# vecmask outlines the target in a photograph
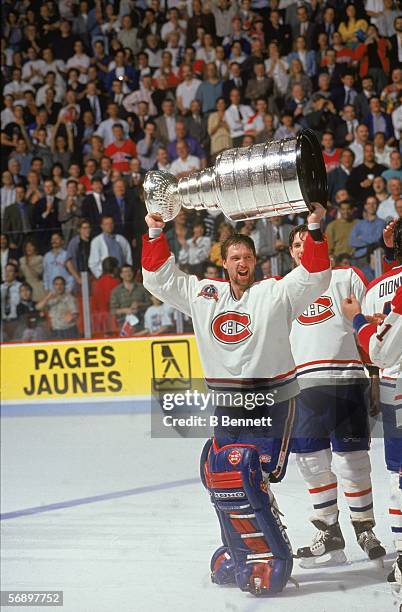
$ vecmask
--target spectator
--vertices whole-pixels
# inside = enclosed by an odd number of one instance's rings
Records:
[[[389,194],[388,198],[381,202],[378,209],[378,217],[386,221],[391,219],[396,216],[396,202],[400,199],[401,195],[401,180],[397,178],[392,178],[388,180],[387,186]]]
[[[25,138],[22,137],[17,139],[15,149],[10,155],[10,158],[14,158],[19,162],[20,168],[20,172],[21,176],[26,177],[30,169],[33,156],[29,151]]]
[[[156,137],[158,141],[166,147],[169,143],[174,141],[176,137],[175,126],[176,128],[176,117],[174,111],[174,104],[172,100],[167,99],[162,102],[162,116],[158,117],[155,121],[156,129]]]
[[[111,257],[117,260],[118,268],[127,263],[132,266],[132,256],[129,243],[121,234],[114,234],[114,222],[112,216],[102,215],[100,223],[102,233],[93,239],[90,246],[89,267],[95,278],[100,278],[102,271],[102,261],[108,257]]]
[[[301,74],[308,77],[303,84],[308,94],[311,94],[311,81],[308,79],[314,77],[316,72],[316,63],[314,50],[308,49],[305,36],[298,36],[295,40],[294,51],[289,54],[287,60],[291,67],[292,72],[292,65],[295,60],[299,61],[298,69]]]
[[[374,83],[372,77],[367,74],[362,80],[362,91],[355,96],[354,105],[358,119],[362,121],[366,118],[370,111],[370,106],[369,104],[371,97],[376,96],[376,93],[374,89]]]
[[[124,138],[124,130],[122,124],[116,123],[112,126],[112,130],[114,138],[113,142],[108,145],[105,150],[105,155],[111,158],[112,162],[112,168],[120,171],[121,172],[127,172],[129,168],[129,161],[137,155],[136,146],[130,138]]]
[[[144,321],[144,330],[135,335],[148,336],[155,336],[165,334],[174,331],[174,322],[173,317],[174,309],[158,300],[155,296],[151,295],[150,298],[153,306],[149,306],[145,312]]]
[[[243,104],[244,99],[246,84],[246,79],[241,76],[240,64],[234,60],[230,62],[229,78],[223,82],[222,86],[223,96],[228,104],[230,98],[230,94],[233,89],[238,89],[240,93],[240,100]]]
[[[66,292],[66,282],[64,276],[56,276],[52,282],[52,289],[41,301],[36,304],[36,309],[47,313],[50,321],[51,337],[56,340],[61,340],[77,338],[79,334],[77,326],[78,310],[75,298],[71,294]]]
[[[218,97],[216,104],[216,111],[210,114],[208,118],[208,131],[211,143],[210,146],[210,153],[213,158],[220,152],[228,148],[232,148],[232,139],[230,133],[230,128],[225,118],[226,103],[223,97]]]
[[[245,96],[252,104],[256,104],[258,99],[266,99],[273,94],[273,87],[274,83],[272,78],[266,76],[264,62],[254,64],[254,77],[248,80],[245,95]]]
[[[17,329],[18,322],[17,315],[17,306],[20,300],[20,296],[19,291],[21,284],[17,279],[17,265],[10,263],[8,263],[5,268],[4,280],[0,286],[1,296],[1,309],[2,333],[3,341],[9,342],[14,339]]]
[[[255,137],[255,143],[262,143],[267,142],[274,139],[275,130],[274,123],[274,117],[272,113],[266,113],[264,117],[264,123],[263,130],[257,133]]]
[[[375,133],[380,132],[384,133],[388,145],[394,141],[394,133],[391,116],[381,111],[381,106],[380,99],[374,95],[369,102],[370,111],[364,119],[364,123],[368,126],[370,140],[373,140]]]
[[[11,204],[15,203],[15,187],[11,173],[7,170],[2,173],[2,185],[0,194],[1,208],[1,219],[3,219],[5,208]]]
[[[364,145],[364,154],[363,163],[354,168],[353,169],[347,183],[347,188],[353,198],[359,202],[361,207],[369,195],[374,195],[372,184],[375,177],[380,176],[386,167],[376,163],[374,153],[374,146],[371,142]]]
[[[32,231],[34,227],[34,209],[33,205],[28,203],[26,199],[26,189],[21,185],[17,185],[15,189],[15,202],[6,207],[4,211],[3,227],[3,231],[9,239],[10,248],[15,249],[21,249],[24,240]]]
[[[123,47],[131,49],[132,53],[135,54],[139,52],[141,47],[138,38],[138,29],[133,26],[132,19],[130,15],[123,15],[121,22],[121,28],[116,38],[122,43]]]
[[[63,248],[64,242],[61,233],[53,232],[51,235],[51,249],[43,256],[43,283],[45,291],[51,291],[53,286],[54,279],[59,276],[63,277],[67,291],[71,292],[74,286],[74,282],[72,277],[67,270],[65,266],[67,255],[67,251]]]
[[[344,149],[340,155],[340,164],[328,174],[328,195],[331,202],[335,203],[335,194],[341,189],[345,189],[353,168],[354,154],[350,149]]]
[[[170,172],[170,168],[171,164],[170,164],[166,148],[162,146],[159,146],[157,150],[156,158],[156,162],[152,169],[155,170],[159,170],[167,172]]]
[[[77,195],[78,193],[78,182],[70,178],[66,185],[66,199],[59,201],[58,217],[61,227],[65,243],[68,244],[72,237],[77,234],[78,229],[82,215],[82,210],[83,198]]]
[[[346,43],[354,43],[357,39],[357,34],[359,31],[366,32],[368,27],[367,21],[363,19],[358,19],[356,15],[356,7],[352,4],[348,4],[346,7],[346,17],[344,21],[342,21],[338,29],[338,30],[342,37],[342,40]]]
[[[144,288],[142,284],[134,281],[134,271],[132,267],[128,265],[123,265],[120,272],[121,283],[115,287],[112,291],[110,299],[110,304],[111,314],[115,316],[120,330],[126,320],[126,316],[133,314],[137,316],[141,315],[146,307],[150,305],[150,300],[148,292]]]
[[[302,37],[304,37],[306,44],[306,49],[311,49],[314,41],[316,37],[316,25],[310,21],[309,14],[306,5],[302,5],[297,7],[297,17],[295,21],[292,26],[292,30],[293,38],[297,40]]]
[[[223,95],[222,85],[222,81],[218,79],[216,65],[213,63],[209,63],[205,65],[203,80],[196,93],[196,99],[200,102],[202,111],[204,113],[209,113],[214,111],[215,109],[217,99]],[[226,0],[220,0],[224,2]]]
[[[25,282],[20,285],[19,290],[20,300],[17,306],[17,315],[18,323],[15,338],[23,342],[36,342],[46,339],[46,330],[45,332],[43,317],[36,307],[36,301],[33,300],[32,291],[32,287],[27,283]]]
[[[389,155],[389,168],[383,171],[382,176],[387,182],[391,178],[397,178],[402,180],[401,156],[400,151],[392,150]]]
[[[148,105],[149,115],[154,116],[158,114],[158,111],[153,101],[153,97],[152,96],[155,90],[152,83],[152,76],[149,74],[144,74],[140,80],[140,88],[134,91],[125,97],[123,101],[123,108],[129,113],[138,113],[139,109],[139,102],[146,102]]]
[[[171,164],[170,168],[170,172],[179,178],[187,176],[196,170],[199,170],[201,167],[200,160],[198,157],[189,154],[189,149],[186,140],[179,140],[176,145],[176,153],[178,157]]]
[[[35,206],[34,213],[35,230],[40,238],[40,250],[42,254],[49,248],[51,236],[53,232],[61,231],[61,224],[59,220],[59,205],[60,201],[54,194],[55,187],[52,179],[46,179],[44,182],[44,197],[39,200]],[[47,288],[50,290],[51,286]]]
[[[288,87],[288,65],[286,59],[280,56],[278,43],[271,42],[268,47],[269,58],[264,61],[265,69],[267,76],[273,79],[278,95],[281,97],[285,95]]]
[[[322,136],[321,142],[324,161],[327,173],[331,172],[333,170],[339,166],[341,154],[341,149],[334,148],[334,137],[333,133],[329,131],[325,131]]]
[[[375,196],[379,204],[388,198],[388,193],[386,189],[386,182],[383,176],[379,176],[381,177],[375,177],[373,183],[373,188]]]
[[[240,103],[240,91],[237,89],[232,89],[230,96],[230,106],[226,109],[224,117],[230,129],[230,134],[232,141],[234,147],[240,146],[244,135],[244,127],[248,119],[253,113],[251,107]]]
[[[137,144],[138,158],[144,170],[150,170],[155,166],[157,159],[157,152],[161,144],[156,139],[156,128],[154,122],[148,121],[145,125],[144,131],[145,135]]]
[[[71,239],[68,245],[66,260],[65,262],[66,268],[75,281],[75,282],[78,287],[82,284],[81,275],[82,272],[89,272],[89,266],[88,264],[90,252],[90,247],[91,225],[87,218],[82,218],[79,223],[78,234]]]
[[[84,173],[79,179],[79,184],[84,186],[85,193],[89,193],[91,190],[92,182],[97,172],[97,162],[93,159],[87,159],[84,165]]]
[[[36,244],[33,240],[27,239],[23,246],[23,251],[24,255],[19,259],[19,277],[29,284],[32,294],[32,298],[35,302],[40,300],[44,297],[45,293],[43,282],[42,280],[44,268],[43,263],[43,257],[38,253]]]
[[[178,261],[179,265],[187,265],[191,273],[198,274],[202,274],[203,264],[207,261],[209,252],[211,247],[211,243],[210,238],[204,236],[205,232],[205,227],[203,223],[198,221],[193,224],[193,234],[191,238],[187,240],[183,237],[179,238],[181,249],[179,253]]]
[[[386,144],[384,132],[377,132],[374,137],[375,159],[376,162],[388,168],[389,168],[390,164],[390,155],[393,150],[390,146]]]
[[[184,140],[186,142],[189,152],[189,154],[198,158],[200,163],[200,168],[205,168],[206,164],[206,155],[200,145],[198,141],[188,135],[186,131],[186,123],[182,120],[178,120],[176,124],[175,130],[176,136],[175,140],[168,145],[167,148],[168,154],[170,161],[174,161],[178,156],[176,149],[177,142]]]
[[[108,119],[102,121],[99,125],[95,133],[103,139],[104,146],[106,147],[114,141],[115,137],[113,130],[113,126],[118,122],[123,128],[125,138],[128,138],[129,134],[129,125],[125,120],[118,117],[118,111],[119,113],[118,105],[112,102],[107,105],[107,111]]]
[[[352,143],[349,147],[353,152],[355,156],[354,163],[354,167],[358,166],[362,164],[364,155],[363,154],[365,144],[367,144],[369,140],[369,132],[367,126],[363,124],[359,124],[355,132],[355,137]]]
[[[357,96],[357,92],[354,87],[355,78],[353,72],[346,72],[341,78],[341,85],[333,89],[333,93],[332,97],[335,105],[338,112],[346,105],[354,105]]]
[[[182,68],[182,82],[178,86],[176,92],[176,100],[177,106],[182,115],[184,115],[189,111],[191,103],[195,98],[196,94],[201,83],[199,79],[194,78],[191,66],[185,65]]]
[[[378,218],[377,213],[378,204],[377,199],[373,196],[369,196],[366,200],[364,206],[363,219],[359,219],[352,229],[349,240],[350,246],[354,249],[353,256],[353,264],[360,268],[364,273],[368,280],[374,279],[374,271],[370,264],[370,257],[375,248],[379,246],[385,224],[383,220]]]
[[[327,226],[326,233],[328,241],[329,250],[329,254],[336,257],[341,253],[345,253],[351,255],[353,254],[353,249],[350,245],[350,234],[357,221],[358,220],[353,218],[353,208],[350,202],[345,201],[340,203],[339,208],[339,218],[333,221]]]
[[[119,284],[118,275],[119,269],[118,260],[114,257],[109,256],[103,259],[101,267],[102,273],[93,284],[91,300],[91,310],[92,330],[95,335],[111,335],[116,334],[118,330],[114,318],[111,314],[110,307],[110,301],[112,292]]]
[[[348,146],[353,142],[357,128],[359,124],[355,116],[355,107],[350,104],[344,106],[341,112],[341,117],[336,128],[335,137],[336,144],[341,147]]]
[[[123,50],[117,50],[114,59],[114,68],[110,70],[106,77],[105,87],[109,94],[112,90],[112,85],[115,80],[123,81],[123,94],[127,95],[133,90],[138,88],[139,82],[139,72],[131,66],[127,64]]]
[[[208,121],[207,117],[201,114],[201,106],[198,100],[194,99],[190,104],[190,108],[189,112],[185,118],[185,125],[188,136],[199,142],[205,152],[209,146],[208,125]]]
[[[299,124],[294,124],[293,114],[290,110],[286,110],[282,113],[281,120],[281,124],[275,132],[274,138],[278,140],[285,138],[292,138],[297,135],[301,128]]]

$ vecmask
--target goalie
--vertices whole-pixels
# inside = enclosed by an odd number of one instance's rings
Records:
[[[228,282],[197,278],[181,271],[176,265],[163,232],[164,224],[157,215],[146,215],[150,235],[143,239],[143,285],[154,295],[192,318],[201,361],[208,386],[217,391],[255,392],[272,393],[275,400],[273,407],[265,404],[252,413],[243,407],[215,406],[215,414],[218,418],[213,440],[206,443],[201,459],[201,478],[210,495],[220,523],[223,546],[211,557],[212,580],[217,584],[234,583],[241,589],[261,596],[281,592],[290,577],[292,566],[292,552],[270,490],[270,483],[281,481],[286,471],[294,409],[294,398],[298,391],[294,362],[289,343],[290,326],[293,320],[329,286],[331,275],[327,245],[321,233],[320,222],[325,212],[318,204],[308,219],[308,234],[301,265],[282,280],[269,279],[255,283],[256,254],[253,241],[247,236],[233,235],[222,244],[222,259]],[[273,417],[275,433],[260,425],[249,427],[224,426],[218,421],[224,415],[234,417]]]

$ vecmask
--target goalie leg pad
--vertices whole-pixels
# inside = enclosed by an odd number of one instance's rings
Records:
[[[219,448],[215,440],[206,447],[202,455],[203,467],[203,481],[210,494],[221,526],[223,543],[228,548],[230,557],[234,564],[234,576],[237,584],[241,590],[250,591],[257,595],[268,595],[281,592],[285,586],[291,574],[293,561],[291,547],[278,513],[276,509],[261,470],[259,455],[255,446],[251,444],[232,444]],[[220,580],[218,574],[213,574],[213,579]]]

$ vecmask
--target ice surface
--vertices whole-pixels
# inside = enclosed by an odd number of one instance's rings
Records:
[[[384,465],[382,440],[374,440],[371,452],[377,532],[388,552],[384,569],[378,569],[366,560],[355,539],[343,498],[341,502],[341,523],[347,544],[346,553],[351,565],[331,569],[303,570],[295,564],[294,576],[300,584],[300,588],[291,585],[277,598],[257,599],[234,588],[224,588],[211,584],[209,577],[209,559],[219,541],[218,525],[209,498],[198,479],[198,459],[203,443],[200,439],[150,439],[150,417],[145,411],[114,415],[115,403],[108,412],[87,414],[88,406],[69,415],[67,406],[63,416],[49,416],[51,406],[39,417],[33,408],[31,416],[5,416],[2,420],[2,513],[41,507],[46,511],[2,520],[2,590],[64,590],[64,607],[45,608],[31,607],[31,611],[54,610],[69,612],[252,612],[385,612],[398,610],[395,599],[385,581],[394,557],[388,518],[388,475]],[[310,543],[314,529],[308,521],[310,513],[309,497],[291,458],[285,481],[274,488],[294,548]],[[120,498],[96,500],[96,496],[125,491]],[[45,506],[59,503],[63,506],[47,511]],[[69,507],[67,502],[84,499],[74,506]]]

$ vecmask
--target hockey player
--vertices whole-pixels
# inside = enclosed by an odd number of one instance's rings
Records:
[[[355,340],[352,325],[343,317],[341,301],[353,291],[361,300],[365,296],[366,280],[359,270],[351,267],[334,267],[330,287],[293,322],[290,338],[301,393],[296,399],[296,420],[291,450],[296,453],[296,463],[309,491],[314,509],[312,523],[318,530],[311,545],[300,548],[297,552],[302,567],[310,568],[347,562],[344,551],[345,543],[338,520],[339,511],[337,497],[338,480],[332,465],[333,453],[336,458],[336,471],[341,481],[358,543],[371,560],[384,556],[386,552],[372,531],[375,524],[373,509],[368,423],[366,401],[368,382]],[[295,228],[289,236],[290,253],[295,263],[299,265],[304,252],[307,227],[303,225]]]
[[[387,468],[390,473],[390,506],[389,511],[397,556],[392,572],[388,575],[388,581],[402,591],[402,416],[402,257],[402,219],[393,224],[393,237],[387,246],[394,249],[397,265],[368,285],[362,316],[359,302],[354,295],[343,303],[344,314],[353,324],[358,335],[358,341],[376,365],[383,369],[380,384],[380,395],[383,420],[385,457]],[[389,313],[377,329],[376,324],[367,322],[375,315],[374,321],[380,313],[384,314]]]
[[[282,280],[269,279],[255,283],[256,254],[253,241],[249,237],[241,235],[230,236],[222,245],[222,258],[229,282],[205,279],[200,280],[181,271],[176,265],[162,231],[164,224],[156,215],[146,215],[150,235],[143,239],[143,278],[145,287],[154,295],[192,318],[200,356],[207,383],[215,389],[272,393],[276,403],[271,407],[266,403],[253,412],[233,406],[217,406],[215,411],[218,421],[213,440],[206,443],[201,459],[201,478],[209,492],[220,523],[223,545],[213,556],[211,563],[213,581],[220,584],[234,581],[241,589],[259,595],[281,592],[290,576],[292,565],[292,552],[270,490],[270,481],[281,481],[286,471],[291,427],[294,414],[294,397],[298,391],[294,362],[290,349],[289,336],[291,321],[328,287],[331,275],[327,245],[319,229],[324,210],[318,206],[309,217],[309,226],[301,265]],[[273,415],[275,436],[265,426],[224,426],[224,417],[253,417],[254,412],[259,417]]]

